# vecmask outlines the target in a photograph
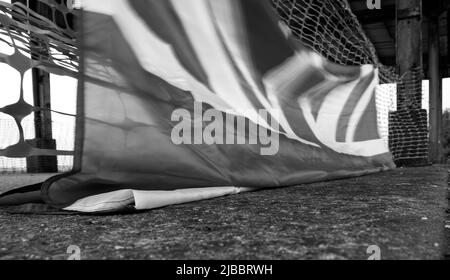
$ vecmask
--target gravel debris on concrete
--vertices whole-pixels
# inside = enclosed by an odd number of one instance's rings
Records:
[[[449,216],[445,212],[448,206],[448,166],[436,166],[421,168],[399,169],[388,172],[356,178],[277,189],[266,190],[131,214],[105,215],[38,215],[12,214],[4,209],[0,209],[0,259],[68,259],[67,248],[73,244],[81,249],[81,259],[231,259],[235,260],[258,259],[368,259],[367,247],[375,245],[381,248],[381,259],[441,259],[445,257],[447,248],[445,223]],[[49,176],[1,176],[0,189],[4,190],[14,185],[36,182]]]

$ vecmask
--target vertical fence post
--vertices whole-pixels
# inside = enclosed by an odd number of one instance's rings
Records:
[[[50,77],[49,73],[37,68],[33,68],[32,71],[33,94],[34,100],[34,107],[44,109],[42,110],[37,110],[34,115],[35,121],[35,139],[26,141],[31,145],[37,148],[44,149],[56,150],[56,142],[53,138],[51,112]],[[27,173],[53,173],[57,172],[57,156],[33,156],[27,158]],[[41,5],[41,2],[37,1],[27,1],[31,9],[41,15],[48,18],[52,18],[53,16],[50,9]],[[32,40],[31,44],[38,48],[45,47],[39,45],[39,42],[35,41]],[[36,54],[31,54],[35,56],[34,59],[40,59]]]
[[[422,109],[422,92],[421,88],[423,76],[422,39],[422,0],[396,0],[396,50],[397,68],[402,79],[397,88],[397,111],[390,114],[390,143],[397,166],[419,166],[428,164],[428,149],[427,112]]]
[[[429,18],[429,72],[430,81],[429,102],[430,107],[429,110],[430,121],[429,158],[432,163],[443,163],[442,128],[442,118],[443,114],[442,103],[442,78],[440,74],[440,45],[439,22],[439,15],[431,15]]]

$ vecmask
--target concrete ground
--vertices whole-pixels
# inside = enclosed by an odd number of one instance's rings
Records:
[[[401,169],[364,177],[249,193],[133,214],[95,216],[69,215],[32,215],[16,214],[0,209],[0,259],[68,259],[67,248],[71,245],[79,246],[82,259],[368,259],[367,248],[374,244],[381,249],[381,259],[443,259],[450,250],[450,244],[446,242],[446,234],[449,238],[450,215],[446,214],[448,189],[448,167],[439,166],[422,168]],[[12,176],[0,175],[0,189],[42,180],[49,176]]]

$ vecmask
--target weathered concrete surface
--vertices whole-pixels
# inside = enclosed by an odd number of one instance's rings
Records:
[[[127,215],[99,216],[34,215],[10,214],[4,210],[0,210],[0,259],[64,259],[68,257],[66,250],[69,245],[79,245],[83,259],[367,259],[366,249],[370,245],[379,245],[382,259],[439,259],[444,257],[446,249],[445,238],[445,226],[447,203],[447,188],[448,167],[428,167],[426,168],[400,169],[390,172],[352,179],[306,185],[288,188],[262,191]]]

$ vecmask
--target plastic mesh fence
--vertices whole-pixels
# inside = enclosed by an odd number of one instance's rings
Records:
[[[13,0],[12,3],[0,1],[0,64],[6,64],[20,74],[20,85],[9,91],[3,87],[2,95],[15,95],[16,102],[0,106],[0,172],[25,172],[29,163],[42,164],[58,159],[58,171],[68,171],[72,166],[74,130],[74,115],[53,111],[47,108],[34,106],[30,100],[25,98],[26,76],[34,67],[53,74],[60,75],[75,76],[78,68],[78,57],[76,45],[76,33],[74,29],[76,14],[71,8],[72,2],[65,0]],[[38,122],[43,120],[52,126],[52,131],[57,139],[34,139],[34,128],[40,126]],[[54,119],[59,121],[52,121],[48,118],[42,118],[34,117],[46,111],[51,111]]]
[[[367,37],[358,21],[357,17],[353,14],[346,0],[272,0],[273,5],[281,19],[289,26],[295,36],[305,45],[313,49],[329,60],[336,63],[346,65],[355,65],[372,64],[377,65],[380,69],[380,75],[383,83],[395,82],[399,79],[393,68],[385,66],[380,63],[373,45]]]
[[[294,36],[304,45],[314,50],[333,62],[346,65],[354,65],[373,64],[379,68],[381,85],[377,88],[377,97],[380,132],[384,139],[388,142],[394,158],[398,164],[426,161],[428,157],[428,122],[427,111],[422,108],[425,91],[422,92],[423,71],[421,68],[413,69],[401,76],[396,73],[394,68],[383,65],[379,61],[374,47],[366,35],[356,16],[352,12],[350,6],[346,0],[272,0],[272,4],[282,21],[291,29]]]
[[[74,148],[74,129],[75,123],[68,118],[54,118],[58,121],[52,121],[53,133],[57,145],[57,149],[72,151]],[[0,119],[0,147],[13,145],[18,141],[20,136],[14,119],[2,116]],[[27,163],[25,158],[16,158],[0,157],[0,172],[17,173],[26,172]],[[25,138],[28,140],[35,139],[35,134],[34,127],[35,123],[33,118],[30,117],[23,120],[21,125],[24,130]],[[59,172],[69,172],[73,165],[73,156],[57,156],[57,166]]]
[[[391,151],[397,163],[401,165],[405,163],[427,161],[428,157],[428,139],[429,135],[428,126],[428,113],[424,105],[428,105],[424,100],[424,94],[428,93],[424,89],[423,81],[424,77],[422,68],[417,68],[412,70],[403,77],[397,83],[397,92],[396,111],[392,110],[389,115],[389,143]]]

